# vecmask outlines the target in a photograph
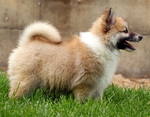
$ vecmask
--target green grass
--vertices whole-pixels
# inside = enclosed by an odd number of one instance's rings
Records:
[[[113,85],[108,88],[105,92],[103,101],[95,100],[93,101],[89,99],[87,103],[83,104],[79,102],[73,100],[72,95],[64,96],[66,95],[61,95],[54,98],[54,95],[53,95],[48,94],[48,92],[41,89],[35,92],[31,95],[23,98],[17,99],[9,99],[8,96],[8,89],[9,89],[7,76],[0,72],[0,117],[150,117],[150,90],[139,89],[137,90],[131,89],[119,88]]]

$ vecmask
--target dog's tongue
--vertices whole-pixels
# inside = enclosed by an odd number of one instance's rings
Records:
[[[130,52],[135,50],[135,47],[127,42],[125,40],[126,49],[124,50],[130,51]]]

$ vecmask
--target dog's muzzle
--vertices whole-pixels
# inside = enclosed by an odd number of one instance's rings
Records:
[[[135,50],[135,47],[129,43],[128,44],[128,40],[130,42],[138,42],[142,40],[143,36],[139,35],[140,34],[130,33],[128,37],[120,38],[118,42],[117,41],[117,45],[116,45],[118,49],[122,49],[125,50],[130,51],[130,52]]]

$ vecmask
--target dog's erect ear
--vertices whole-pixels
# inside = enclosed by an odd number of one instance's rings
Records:
[[[112,28],[115,23],[115,18],[114,14],[112,10],[112,8],[108,8],[110,9],[105,10],[103,14],[103,20],[106,25],[106,32],[107,32]]]

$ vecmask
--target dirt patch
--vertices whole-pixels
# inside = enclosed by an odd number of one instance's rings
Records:
[[[113,82],[113,84],[119,86],[120,87],[131,88],[135,88],[136,89],[141,88],[150,89],[150,78],[126,78],[124,77],[120,74],[116,75],[114,75]]]
[[[5,67],[0,67],[0,71],[4,71],[6,73],[7,72],[7,68]]]

